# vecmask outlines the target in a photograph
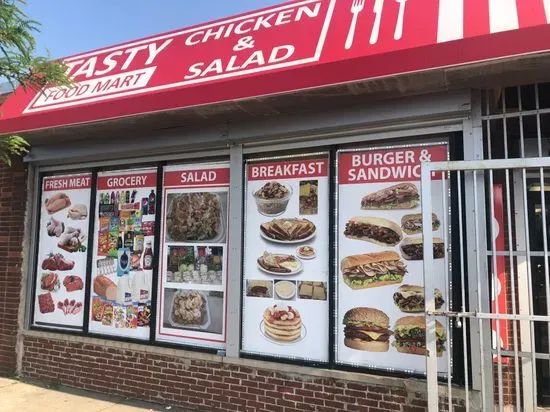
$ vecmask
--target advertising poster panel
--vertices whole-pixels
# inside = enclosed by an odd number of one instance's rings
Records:
[[[97,184],[94,251],[93,258],[89,331],[95,333],[146,340],[150,338],[150,325],[156,204],[157,168],[130,170],[98,173]]]
[[[35,326],[81,330],[83,326],[83,314],[86,274],[91,186],[92,174],[80,174],[46,177],[42,180],[42,193],[40,207],[39,240],[36,273],[34,312],[33,322]]]
[[[217,164],[177,165],[164,168],[164,184],[161,238],[162,242],[159,278],[157,321],[157,340],[167,342],[222,349],[225,347],[226,321],[228,209],[229,201],[229,163],[219,163]]]
[[[249,353],[296,359],[312,360],[325,362],[329,360],[329,303],[329,197],[328,154],[311,156],[273,159],[248,162],[246,171],[245,228],[244,252],[242,349]]]
[[[414,373],[425,373],[425,335],[421,201],[430,201],[433,207],[432,226],[434,237],[434,273],[436,309],[446,310],[448,304],[445,259],[447,248],[443,215],[449,204],[448,193],[443,190],[441,174],[432,176],[432,199],[420,199],[421,161],[447,161],[448,149],[446,144],[423,145],[380,148],[338,152],[338,201],[337,340],[337,362],[349,365]],[[448,332],[443,318],[437,324],[439,371],[446,374],[449,351]]]

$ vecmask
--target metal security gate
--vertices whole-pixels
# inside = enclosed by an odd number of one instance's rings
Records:
[[[550,270],[549,249],[550,157],[424,163],[422,167],[422,199],[434,199],[434,175],[442,172],[444,184],[436,187],[443,192],[439,198],[451,200],[447,207],[452,211],[450,223],[444,215],[442,223],[456,234],[459,241],[452,244],[445,238],[447,278],[456,280],[448,284],[454,298],[446,307],[436,310],[434,295],[434,277],[443,275],[434,271],[433,246],[434,240],[430,225],[423,224],[426,314],[427,376],[429,410],[453,409],[453,372],[443,378],[438,369],[436,320],[444,325],[447,331],[447,345],[454,351],[462,351],[464,359],[465,410],[500,410],[535,411],[548,400],[544,396],[550,374],[550,360],[548,344],[550,335]],[[423,222],[431,222],[433,202],[422,201]],[[465,344],[460,347],[453,347],[453,337],[460,333]],[[481,403],[471,402],[476,391],[480,395]],[[451,360],[448,356],[448,370],[453,371]],[[441,391],[440,385],[446,386],[446,391]]]

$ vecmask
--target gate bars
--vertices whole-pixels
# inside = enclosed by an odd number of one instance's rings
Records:
[[[424,252],[424,273],[426,308],[426,325],[428,405],[430,411],[437,411],[440,407],[436,342],[436,317],[444,317],[448,329],[450,325],[461,329],[465,339],[473,323],[477,322],[480,331],[490,329],[493,321],[496,325],[496,343],[486,339],[485,334],[470,334],[471,351],[477,350],[484,364],[488,352],[493,359],[493,370],[496,366],[497,393],[494,397],[495,407],[500,411],[512,406],[514,410],[536,411],[537,359],[550,360],[549,353],[538,353],[534,343],[536,322],[544,322],[550,326],[549,310],[550,306],[549,253],[547,241],[547,232],[544,172],[550,172],[550,157],[533,158],[426,163],[422,164],[421,181],[422,199],[432,199],[432,176],[434,172],[443,172],[445,183],[452,175],[456,176],[459,209],[458,216],[453,216],[453,230],[459,230],[460,244],[452,253],[459,253],[463,264],[465,245],[472,242],[476,253],[475,262],[476,271],[465,278],[464,265],[461,265],[461,307],[459,311],[439,311],[435,310],[433,256],[433,236],[430,224],[423,224]],[[527,198],[528,189],[526,177],[537,171],[541,199],[542,229],[544,240],[543,252],[530,250],[529,237],[530,233]],[[544,257],[546,300],[546,311],[542,314],[536,314],[533,306],[533,285],[531,259],[533,255]],[[497,256],[503,256],[508,260],[506,275],[510,288],[511,311],[503,312],[496,297],[499,286],[497,264]],[[503,174],[506,218],[503,227],[495,228],[495,197],[492,189],[496,178],[501,180]],[[478,223],[472,227],[465,227],[463,216],[463,183],[465,179],[473,183],[473,212]],[[493,371],[480,367],[482,411],[493,410],[492,394]],[[502,349],[500,342],[501,322],[512,324],[512,350]],[[466,411],[473,407],[470,401],[468,359],[472,358],[468,345],[464,345],[466,388]],[[496,251],[496,230],[504,231],[509,245],[505,251]],[[432,203],[425,200],[422,204],[423,222],[431,222]],[[466,286],[477,289],[477,301],[468,303]],[[449,410],[453,410],[451,376],[447,375]],[[490,287],[495,304],[492,310],[484,310],[491,297],[482,293]],[[508,373],[504,376],[503,367],[513,361],[513,381]],[[487,225],[491,241],[484,244],[480,240],[486,228],[482,225]],[[513,385],[514,397],[505,397],[504,388]],[[512,189],[510,174],[521,177],[520,182],[515,179]],[[480,182],[490,189],[478,193]],[[516,299],[521,303],[519,313],[515,303]],[[522,309],[522,301],[528,302],[527,307]],[[447,184],[443,184],[443,191],[448,190]],[[447,272],[453,270],[446,265]],[[447,273],[448,280],[453,278]],[[486,215],[479,211],[486,210]],[[493,347],[492,352],[486,350]]]

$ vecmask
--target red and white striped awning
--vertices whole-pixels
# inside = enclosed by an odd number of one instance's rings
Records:
[[[0,134],[42,129],[244,99],[440,68],[550,51],[550,0],[295,0],[273,7],[193,27],[159,35],[66,58],[69,71],[78,83],[69,89],[47,88],[41,94],[20,89],[4,104],[0,121]]]

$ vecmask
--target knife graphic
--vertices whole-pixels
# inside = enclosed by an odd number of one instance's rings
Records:
[[[375,20],[371,34],[370,40],[370,44],[373,45],[377,43],[379,34],[383,8],[384,4],[384,0],[375,0],[373,11],[376,15]]]
[[[407,0],[396,0],[399,5],[399,10],[398,19],[395,30],[394,35],[394,39],[399,41],[402,37],[403,33],[404,17],[406,4]]]

